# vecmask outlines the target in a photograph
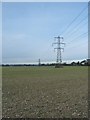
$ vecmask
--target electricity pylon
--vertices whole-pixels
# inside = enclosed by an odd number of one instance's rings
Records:
[[[61,39],[63,40],[63,37],[57,36],[59,37],[53,37],[58,40],[56,41],[58,42],[56,42],[51,45],[56,44],[57,44],[57,47],[53,49],[55,50],[56,48],[57,52],[57,60],[56,61],[58,65],[60,64],[61,66],[62,60],[62,54],[61,54],[63,49],[64,52],[64,48],[61,47],[62,43],[64,45],[66,44],[62,42]]]
[[[39,61],[38,65],[40,66],[41,64],[41,60],[39,58],[38,63]]]

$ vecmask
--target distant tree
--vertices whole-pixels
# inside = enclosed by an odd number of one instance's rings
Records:
[[[72,62],[71,65],[75,66],[77,64],[74,62]]]
[[[79,65],[80,65],[80,64],[79,60],[76,64]]]
[[[62,64],[66,66],[68,64],[65,62]]]
[[[83,62],[82,60],[80,64],[83,65],[87,65],[87,60],[83,60]]]

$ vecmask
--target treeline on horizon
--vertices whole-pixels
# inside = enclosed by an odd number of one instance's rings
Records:
[[[67,62],[62,63],[63,66],[90,66],[90,59],[86,60],[84,60],[80,62],[79,61],[77,62],[65,63]],[[51,63],[43,64],[45,63],[41,64],[3,64],[0,66],[54,66],[58,63]]]

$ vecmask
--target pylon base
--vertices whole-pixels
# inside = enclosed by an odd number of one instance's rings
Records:
[[[56,63],[55,68],[63,68],[63,65],[61,64],[57,64]]]

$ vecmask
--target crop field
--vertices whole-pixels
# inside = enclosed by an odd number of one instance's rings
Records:
[[[22,66],[24,67],[3,67],[2,70],[2,80],[3,90],[2,88],[3,96],[2,94],[3,105],[2,109],[3,117],[6,118],[10,117],[11,118],[64,118],[87,118],[88,116],[88,67],[84,66],[71,66],[62,68],[46,67],[32,66],[34,67],[26,67]]]

